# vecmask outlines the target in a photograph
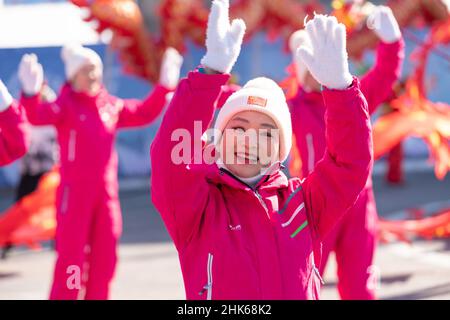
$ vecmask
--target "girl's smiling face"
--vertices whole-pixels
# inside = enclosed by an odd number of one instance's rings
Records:
[[[90,95],[94,95],[100,90],[102,82],[102,71],[101,67],[95,64],[87,64],[81,68],[75,75],[71,81],[71,84],[75,91],[80,92],[86,93]]]
[[[221,158],[227,169],[236,176],[243,178],[251,178],[263,173],[268,167],[279,160],[279,152],[280,148],[279,139],[279,131],[277,125],[271,117],[263,113],[255,111],[243,111],[234,115],[228,122],[223,132],[220,144],[219,150]]]

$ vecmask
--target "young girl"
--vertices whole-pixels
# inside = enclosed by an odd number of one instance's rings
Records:
[[[67,81],[54,103],[43,103],[38,94],[42,85],[43,73],[42,68],[35,55],[25,55],[18,70],[24,93],[22,100],[30,122],[34,125],[52,125],[56,127],[60,149],[60,167],[61,181],[57,194],[57,219],[56,242],[57,259],[50,299],[107,299],[109,295],[109,286],[114,274],[117,259],[116,248],[121,231],[121,215],[118,194],[117,167],[117,154],[114,146],[117,129],[147,125],[156,119],[164,107],[167,93],[177,83],[182,59],[174,49],[168,51],[162,65],[161,82],[145,101],[131,100],[123,100],[110,95],[102,85],[102,63],[100,57],[90,49],[79,46],[64,47],[62,53]],[[83,288],[84,296],[79,292]]]
[[[370,177],[367,185],[360,195],[357,201],[324,242],[322,263],[319,270],[323,274],[330,251],[335,251],[338,271],[338,290],[342,299],[375,299],[375,285],[371,281],[376,281],[372,265],[376,244],[377,215],[372,186],[372,181]],[[301,44],[310,42],[307,31],[300,30],[291,35],[290,44],[297,73],[298,80],[301,85],[296,96],[288,101],[291,112],[296,144],[301,156],[302,166],[302,176],[305,177],[314,170],[316,163],[321,160],[326,148],[326,124],[324,115],[327,107],[324,103],[320,89],[320,85],[308,71],[305,65],[296,55],[296,51]],[[361,91],[367,99],[369,113],[373,113],[381,103],[391,95],[393,86],[400,76],[404,52],[404,46],[401,36],[400,29],[389,7],[378,6],[373,14],[369,17],[369,21],[373,21],[374,31],[381,41],[377,49],[376,63],[372,69],[361,78]]]
[[[24,114],[18,104],[14,102],[12,97],[2,81],[0,79],[0,166],[8,164],[24,155],[27,149],[27,144]]]
[[[346,210],[352,206],[366,183],[372,164],[371,130],[366,102],[359,88],[359,81],[349,74],[345,41],[345,28],[333,18],[318,15],[305,26],[312,39],[312,47],[299,48],[299,54],[315,78],[324,86],[323,97],[327,106],[327,150],[313,172],[303,182],[296,178],[288,180],[280,168],[290,151],[292,134],[289,110],[283,93],[276,83],[266,78],[254,79],[228,98],[218,115],[215,125],[214,142],[218,158],[215,163],[201,155],[208,149],[200,150],[202,132],[198,133],[199,126],[206,130],[212,120],[216,101],[240,52],[245,26],[242,20],[234,20],[230,25],[228,15],[229,0],[214,0],[209,18],[206,44],[207,52],[202,61],[202,66],[180,82],[151,148],[152,172],[152,199],[162,216],[178,251],[187,299],[317,299],[320,279],[316,266],[320,263],[320,242]],[[193,163],[180,163],[178,155],[194,150]],[[182,141],[187,147],[180,152],[176,136],[191,136],[189,143]],[[256,145],[246,138],[255,133],[257,137]]]

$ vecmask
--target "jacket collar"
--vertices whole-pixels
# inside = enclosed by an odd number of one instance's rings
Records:
[[[224,168],[219,168],[216,164],[202,165],[202,170],[206,170],[206,178],[211,182],[220,185],[226,185],[233,188],[238,189],[249,191],[262,190],[266,190],[277,189],[288,186],[288,179],[284,173],[280,169],[284,166],[278,162],[274,164],[274,168],[271,174],[262,176],[258,183],[253,187],[247,184],[240,180],[240,179]],[[196,168],[192,167],[192,169],[196,170],[201,168]]]

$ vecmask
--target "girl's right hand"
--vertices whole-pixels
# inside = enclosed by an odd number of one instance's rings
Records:
[[[42,65],[38,61],[36,54],[25,54],[22,58],[21,62],[19,66],[18,76],[21,83],[23,92],[27,95],[32,96],[36,95],[41,90],[43,83],[43,69]]]
[[[208,20],[206,39],[205,43],[207,51],[205,55],[201,60],[201,64],[205,67],[221,73],[230,73],[231,70],[239,55],[246,27],[244,21],[241,19],[234,19],[230,25],[229,16],[229,0],[214,0],[211,9]]]

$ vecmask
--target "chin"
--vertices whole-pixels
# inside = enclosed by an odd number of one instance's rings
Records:
[[[242,164],[240,165],[235,165],[228,169],[234,174],[242,178],[251,178],[256,176],[260,174],[261,170],[259,166],[258,165],[255,169],[255,165]]]

